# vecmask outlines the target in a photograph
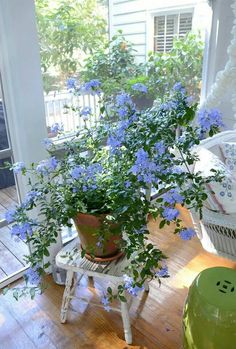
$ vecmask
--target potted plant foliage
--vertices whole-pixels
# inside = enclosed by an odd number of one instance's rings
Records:
[[[158,220],[160,229],[174,221],[173,232],[185,240],[191,239],[196,234],[193,230],[182,225],[177,204],[200,211],[207,196],[205,188],[206,182],[219,179],[219,175],[214,172],[209,178],[203,178],[200,173],[192,173],[191,166],[197,158],[191,150],[207,132],[216,133],[222,124],[220,113],[205,111],[205,120],[199,119],[201,123],[197,126],[192,123],[198,106],[190,104],[185,89],[178,82],[162,103],[144,112],[137,111],[130,95],[123,92],[117,94],[112,108],[107,109],[101,102],[100,119],[96,126],[88,127],[87,122],[91,114],[91,109],[87,108],[78,111],[85,122],[85,128],[63,143],[63,152],[57,153],[57,146],[52,144],[51,140],[44,141],[49,151],[49,158],[26,168],[23,163],[15,163],[12,168],[16,174],[22,173],[28,178],[29,192],[21,205],[8,212],[6,216],[9,223],[13,223],[11,232],[13,236],[19,237],[32,245],[32,253],[26,257],[31,266],[25,276],[26,286],[20,289],[14,289],[16,298],[30,291],[31,296],[41,291],[43,284],[42,277],[49,267],[48,263],[44,264],[44,258],[49,255],[49,248],[55,241],[63,226],[68,225],[69,219],[73,219],[81,236],[81,253],[89,258],[111,258],[124,252],[131,263],[124,272],[124,283],[118,288],[118,295],[122,300],[125,290],[134,295],[142,288],[145,281],[168,275],[164,254],[148,240],[147,216],[151,215]],[[101,95],[101,85],[96,79],[85,86],[90,92]],[[151,201],[146,192],[151,187],[155,189],[155,202]],[[176,130],[181,125],[182,133],[176,138]],[[109,293],[109,301],[117,295]],[[75,83],[74,92],[79,93]]]

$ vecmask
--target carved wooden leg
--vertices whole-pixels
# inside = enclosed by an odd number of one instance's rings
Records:
[[[62,304],[61,309],[61,323],[65,323],[67,319],[67,315],[69,304],[71,299],[71,295],[74,287],[73,282],[74,271],[68,270],[67,273],[65,288],[63,296]]]
[[[121,313],[123,322],[124,332],[125,339],[127,343],[128,344],[132,344],[132,334],[130,322],[129,315],[128,306],[126,302],[121,302]]]

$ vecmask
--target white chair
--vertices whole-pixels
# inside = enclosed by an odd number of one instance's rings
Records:
[[[208,208],[204,207],[203,212],[203,217],[200,221],[198,214],[193,210],[191,210],[192,219],[198,236],[204,249],[211,253],[231,259],[236,261],[236,214],[224,214],[220,212],[216,212]],[[236,142],[236,130],[232,131],[228,131],[222,132],[216,135],[211,138],[203,140],[200,144],[200,147],[204,147],[212,152],[216,155],[220,157],[222,156],[220,152],[219,144],[223,142]]]
[[[79,239],[76,238],[63,248],[56,256],[56,265],[60,268],[67,270],[66,282],[61,309],[61,322],[65,323],[67,319],[67,315],[70,303],[73,297],[97,306],[104,307],[100,304],[94,303],[85,298],[74,296],[75,289],[84,275],[91,277],[96,277],[105,279],[109,282],[115,283],[119,282],[120,283],[124,282],[123,277],[125,267],[129,265],[130,261],[124,256],[120,257],[120,259],[115,261],[98,263],[90,261],[84,257],[82,259]],[[128,303],[120,301],[120,308],[110,308],[113,310],[120,312],[122,317],[124,330],[124,334],[127,344],[132,344],[132,334],[129,314]],[[149,292],[149,286],[147,282],[145,285],[145,291]],[[77,273],[81,276],[77,279]]]

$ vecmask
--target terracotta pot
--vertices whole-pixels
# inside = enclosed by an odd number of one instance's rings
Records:
[[[86,214],[82,213],[78,213],[73,219],[78,232],[82,248],[85,250],[88,256],[93,256],[101,258],[109,258],[118,255],[120,251],[119,247],[122,240],[122,234],[121,236],[119,225],[115,224],[111,224],[110,227],[111,237],[101,245],[103,246],[98,248],[97,244],[99,241],[99,236],[96,236],[99,231],[106,216],[105,214],[99,215]]]

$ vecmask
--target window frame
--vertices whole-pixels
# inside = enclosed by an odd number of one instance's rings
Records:
[[[190,5],[192,6],[181,6],[173,8],[162,8],[151,11],[149,13],[147,16],[147,21],[146,42],[146,60],[148,57],[148,52],[154,52],[154,18],[160,16],[176,15],[184,13],[192,13],[192,23],[193,25],[194,13],[194,9],[195,11],[194,5]]]

